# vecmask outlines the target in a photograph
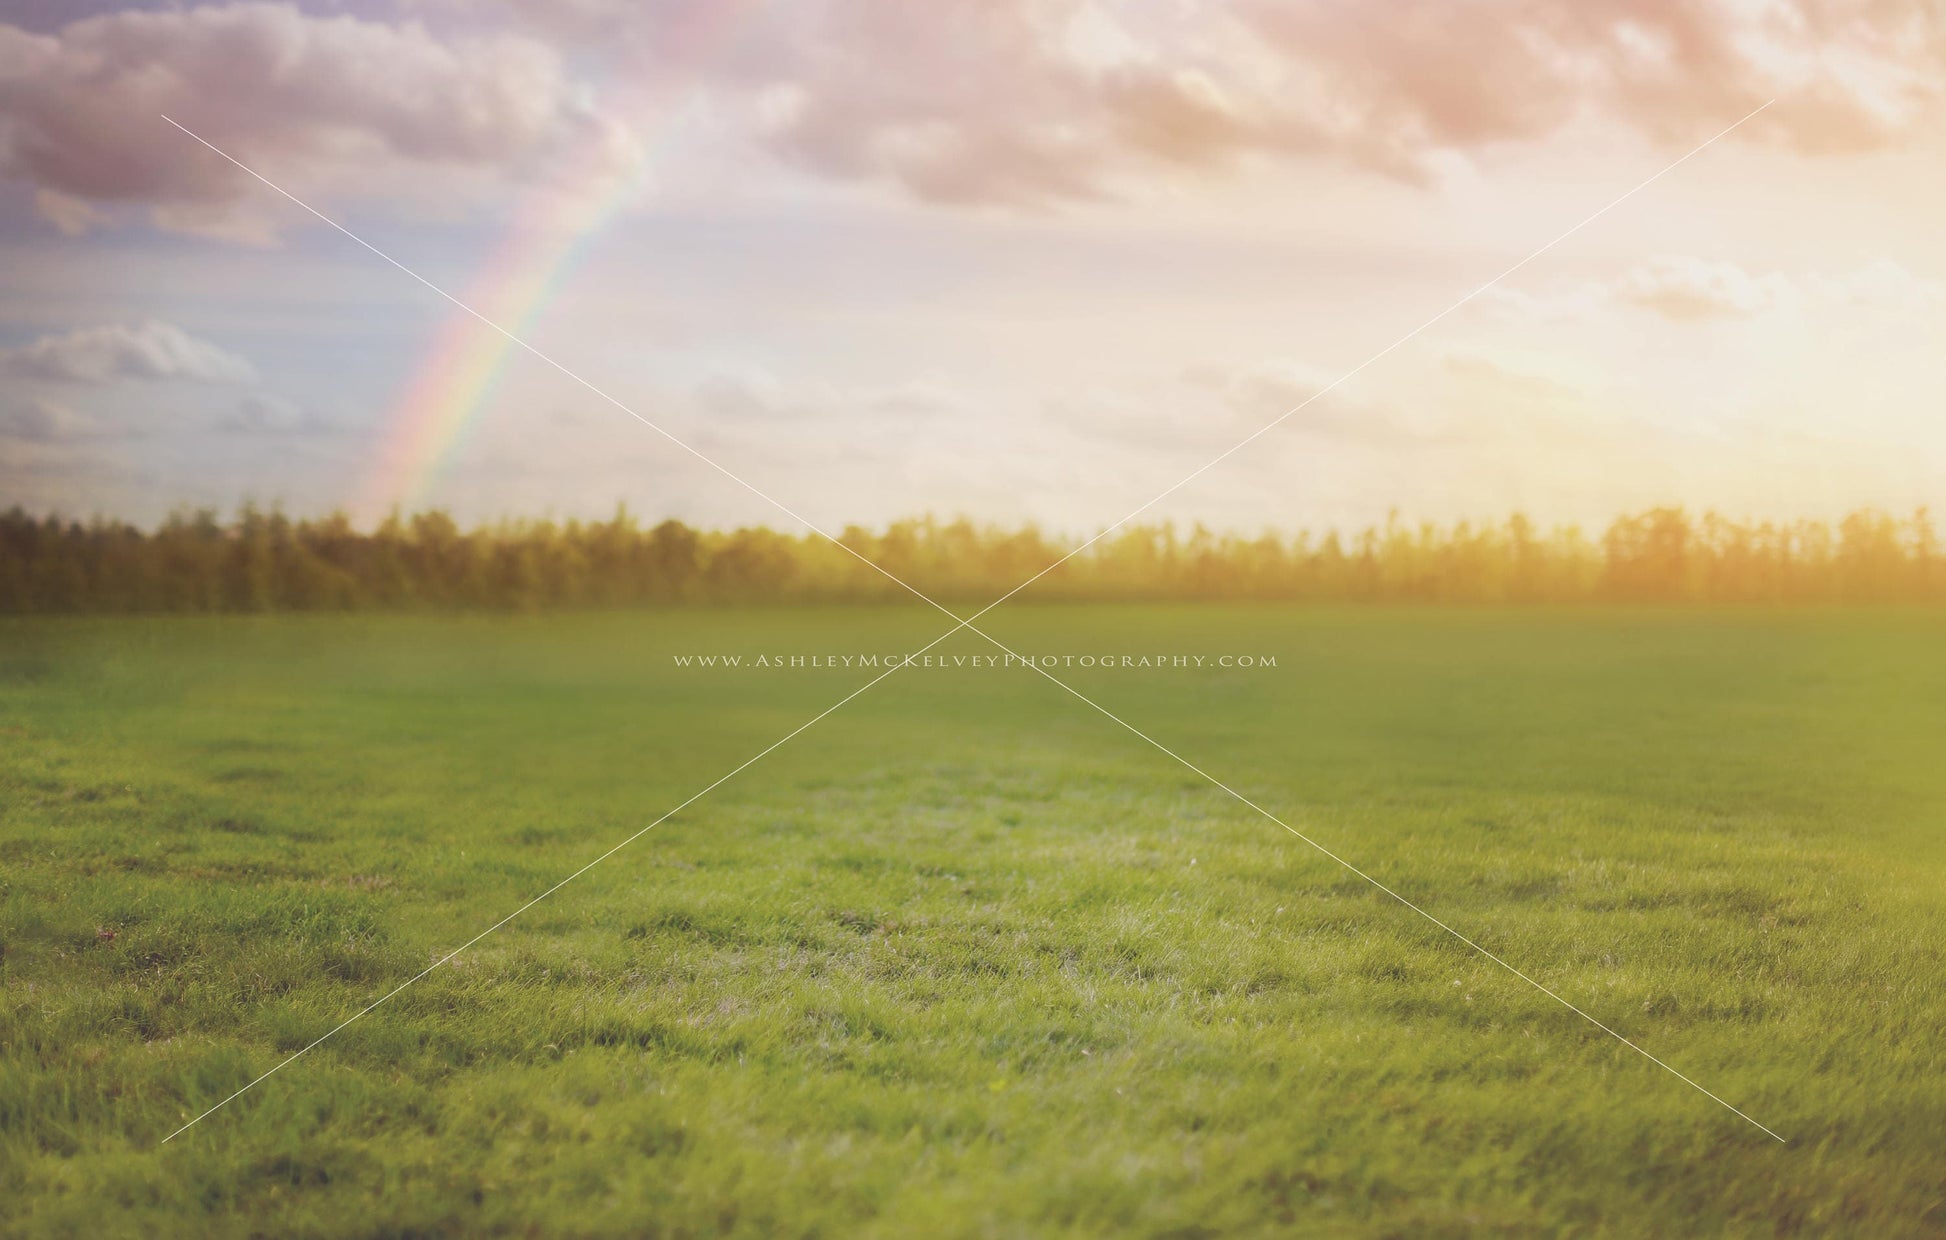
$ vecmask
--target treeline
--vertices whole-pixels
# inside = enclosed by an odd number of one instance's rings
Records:
[[[529,610],[726,603],[896,600],[909,597],[897,584],[820,536],[757,528],[705,532],[671,519],[645,528],[625,511],[604,522],[517,520],[463,529],[442,511],[390,519],[363,533],[342,515],[304,521],[248,507],[227,523],[208,511],[178,515],[150,532],[122,522],[35,518],[17,508],[0,516],[0,611],[17,613],[214,612],[381,609]],[[1864,510],[1837,522],[1748,523],[1660,508],[1618,519],[1594,538],[1571,526],[1542,530],[1518,514],[1500,524],[1414,525],[1397,520],[1358,532],[1243,537],[1164,525],[1118,529],[1040,580],[1026,596],[1044,599],[1218,599],[1536,603],[1595,601],[1742,602],[1946,602],[1946,562],[1926,511],[1904,519]],[[844,546],[936,599],[985,602],[1000,597],[1075,546],[1030,527],[1011,529],[927,518],[897,522],[882,531],[846,528]]]

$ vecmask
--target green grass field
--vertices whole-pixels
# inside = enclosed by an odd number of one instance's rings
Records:
[[[170,1144],[169,1131],[868,679],[872,672],[679,670],[671,653],[916,649],[944,626],[920,609],[689,612],[557,617],[12,620],[0,625],[0,1229],[18,1236],[913,1235],[1940,1235],[1945,1230],[1946,616],[1923,612],[1403,610],[1104,606],[1002,609],[992,632],[1024,651],[1272,653],[1274,670],[1063,672],[1085,691],[1788,1138],[1780,1144],[1026,671],[902,671]],[[990,649],[963,633],[944,652]]]

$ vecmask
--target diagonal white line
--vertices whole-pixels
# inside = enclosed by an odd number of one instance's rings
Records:
[[[167,1143],[361,1018],[512,921],[644,835],[904,667],[900,661],[749,758],[640,829],[625,838],[431,964],[371,1002],[220,1101],[174,1130],[160,1143]],[[944,635],[923,649],[927,650],[944,640]]]
[[[165,114],[161,118],[243,172],[401,272],[507,340],[705,464],[948,617],[957,621],[961,617],[735,472],[519,336],[437,284]]]
[[[1029,664],[1056,685],[1163,754],[1265,818],[1279,826],[1326,857],[1553,1000],[1778,1141],[1785,1142],[1785,1138],[1510,963],[1297,828],[1124,719],[1036,665]]]
[[[514,344],[760,498],[952,620],[955,625],[907,659],[928,651],[967,626],[954,612],[812,522],[782,502],[430,280],[164,113],[161,118],[212,152]],[[526,911],[630,843],[902,667],[903,663],[894,666],[599,856],[434,963],[358,1011],[165,1138],[170,1140],[244,1093]],[[1015,653],[988,635],[978,634],[1009,654]]]
[[[1207,472],[1446,318],[1455,313],[1692,158],[1701,153],[1776,103],[1772,98],[1618,196],[1546,243],[1289,409],[1068,552],[991,603],[972,614],[962,623],[970,629],[975,621]]]
[[[656,432],[955,621],[954,626],[163,1138],[165,1144],[525,912],[796,736],[964,628],[969,629],[1059,687],[1663,1069],[1779,1141],[1785,1139],[1545,986],[1018,653],[972,623],[1066,561],[1457,310],[1774,103],[1768,102],[1682,156],[970,617],[963,618],[801,516],[789,507],[166,115],[163,120],[523,349]]]

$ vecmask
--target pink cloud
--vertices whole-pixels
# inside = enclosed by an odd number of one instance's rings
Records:
[[[1158,20],[1159,7],[1057,0],[912,5],[886,0],[824,0],[819,31],[772,67],[785,106],[765,137],[775,151],[830,175],[890,182],[925,200],[1027,202],[1100,195],[1147,163],[1207,168],[1237,157],[1324,156],[1386,175],[1420,180],[1437,154],[1544,138],[1580,118],[1676,144],[1693,142],[1776,97],[1757,130],[1805,152],[1856,150],[1900,142],[1937,108],[1946,89],[1946,26],[1919,0],[1393,0],[1246,0],[1201,5],[1175,22]],[[1114,51],[1096,56],[1075,34],[1083,18],[1114,30]]]
[[[0,24],[0,172],[35,184],[45,213],[70,231],[88,227],[102,217],[93,204],[138,203],[153,207],[164,224],[262,235],[267,225],[243,204],[262,193],[243,173],[165,124],[165,113],[267,174],[311,187],[384,195],[426,190],[425,169],[497,174],[512,173],[561,144],[575,126],[597,123],[577,107],[557,50],[535,39],[513,34],[445,41],[420,25],[307,15],[293,5],[252,3],[174,11],[129,11],[77,21],[47,36]],[[418,180],[397,175],[401,168],[421,168]]]
[[[410,0],[436,26],[308,15],[289,4],[236,4],[170,12],[124,12],[74,23],[49,36],[0,26],[0,171],[35,183],[45,212],[69,230],[95,226],[101,203],[148,203],[173,225],[250,231],[241,173],[157,130],[164,110],[264,170],[339,193],[385,197],[427,192],[427,170],[496,179],[529,176],[576,133],[595,127],[623,158],[633,145],[624,123],[593,113],[571,66],[603,62],[682,83],[762,150],[822,178],[885,186],[922,201],[1031,207],[1112,196],[1156,172],[1216,170],[1240,160],[1326,159],[1389,177],[1424,181],[1443,163],[1502,144],[1543,140],[1578,122],[1643,135],[1672,146],[1692,143],[1774,97],[1778,102],[1744,134],[1812,154],[1896,145],[1939,115],[1946,90],[1946,25],[1928,0],[1233,0],[1169,6],[1134,0],[831,0],[760,9],[694,57],[679,36],[709,13],[704,0]]]

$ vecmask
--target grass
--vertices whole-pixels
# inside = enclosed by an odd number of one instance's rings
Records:
[[[1946,892],[1946,616],[1921,612],[1534,611],[1104,607],[1007,609],[988,618],[1020,650],[1273,653],[1268,671],[1065,671],[1082,689],[1790,1139],[1781,1145],[1026,671],[915,670],[894,676],[168,1145],[168,1132],[869,678],[870,671],[676,669],[671,652],[911,650],[938,633],[939,617],[905,609],[705,612],[531,618],[425,617],[4,621],[0,644],[0,1231],[19,1236],[722,1235],[1939,1235],[1946,1225],[1941,898]]]

